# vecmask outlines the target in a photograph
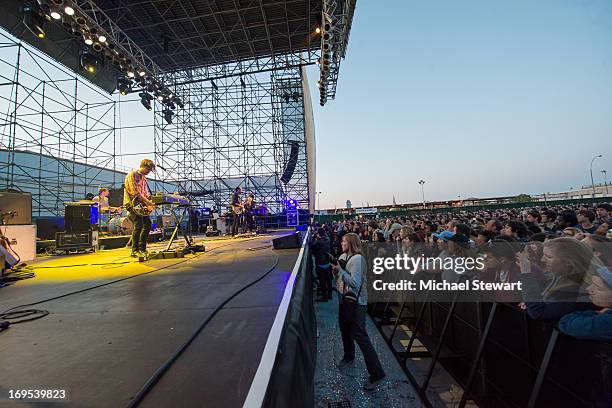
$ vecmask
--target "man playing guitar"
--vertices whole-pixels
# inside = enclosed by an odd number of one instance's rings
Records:
[[[244,206],[241,201],[240,196],[242,191],[240,187],[236,187],[233,194],[231,204],[232,210],[234,217],[232,228],[232,236],[237,235],[239,230],[239,226],[242,222],[242,215],[244,210]]]
[[[129,219],[133,222],[132,245],[131,257],[147,256],[146,246],[152,225],[149,215],[156,206],[151,200],[150,192],[148,188],[146,176],[155,169],[155,165],[152,160],[146,159],[142,159],[139,170],[133,170],[126,175],[124,186],[124,196],[123,203],[129,213]]]

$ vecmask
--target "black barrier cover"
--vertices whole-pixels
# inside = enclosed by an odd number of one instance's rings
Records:
[[[271,376],[266,393],[263,406],[273,408],[299,407],[309,408],[314,406],[314,373],[316,361],[316,320],[313,301],[312,278],[311,270],[312,268],[310,251],[306,245],[296,279],[293,293],[281,336],[277,353]]]

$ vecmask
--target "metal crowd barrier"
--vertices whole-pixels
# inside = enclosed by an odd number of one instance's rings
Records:
[[[427,395],[438,364],[444,368],[464,390],[457,406],[463,408],[470,400],[482,407],[584,407],[603,406],[592,393],[596,387],[605,389],[602,377],[602,367],[607,364],[608,373],[612,373],[612,343],[580,340],[561,334],[553,322],[534,321],[525,312],[512,304],[493,302],[476,303],[459,301],[456,294],[451,302],[434,302],[428,293],[416,300],[411,294],[370,305],[370,312],[380,331],[413,385],[418,391],[426,405],[433,406]],[[429,358],[429,363],[424,373],[417,375],[408,365],[410,358]],[[427,351],[414,349],[417,340]],[[409,326],[407,334],[398,329],[402,326]],[[366,257],[370,262],[372,258],[366,253]]]

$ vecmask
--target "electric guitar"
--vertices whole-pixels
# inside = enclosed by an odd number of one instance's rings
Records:
[[[233,204],[231,205],[232,209],[232,211],[235,215],[239,215],[243,213],[244,209],[244,206],[241,202],[240,204]]]
[[[126,205],[126,209],[131,212],[137,215],[144,216],[148,216],[152,213],[155,208],[155,205],[146,205],[143,201],[139,196],[135,196],[129,205]]]

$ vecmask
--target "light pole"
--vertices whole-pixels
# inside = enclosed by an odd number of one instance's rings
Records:
[[[425,183],[425,181],[421,179],[421,180],[417,181],[419,182],[417,183],[421,185],[422,195],[423,209],[427,208],[425,206],[424,185]]]
[[[590,173],[592,185],[593,197],[594,199],[596,194],[595,192],[595,188],[593,176],[593,163],[597,158],[601,158],[602,156],[601,154],[593,157],[590,164]]]
[[[604,179],[605,185],[606,197],[608,194],[608,187],[607,174],[607,170],[602,170],[601,171],[604,175]]]

